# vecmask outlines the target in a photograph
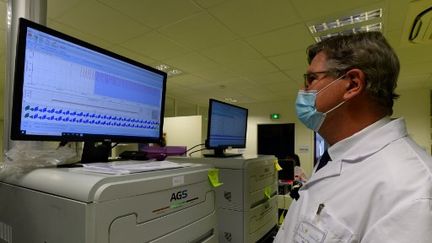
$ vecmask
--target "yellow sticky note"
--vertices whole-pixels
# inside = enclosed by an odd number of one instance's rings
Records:
[[[284,213],[282,213],[279,218],[279,220],[278,224],[281,225],[282,225],[282,224],[284,220]]]
[[[222,185],[223,183],[222,184],[219,180],[219,169],[213,168],[211,169],[209,169],[208,173],[208,177],[213,187],[218,187]]]
[[[278,171],[282,170],[282,168],[279,164],[277,160],[275,160],[274,163],[276,171]]]
[[[264,190],[265,197],[266,196],[269,200],[271,197],[272,191],[271,187],[267,186]]]

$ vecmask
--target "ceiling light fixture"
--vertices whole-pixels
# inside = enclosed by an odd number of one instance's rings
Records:
[[[319,42],[327,38],[338,35],[344,35],[361,32],[377,31],[381,31],[382,29],[382,23],[376,23],[374,24],[356,27],[351,29],[347,29],[339,32],[331,33],[319,36],[314,37],[316,42]]]
[[[164,71],[170,68],[168,65],[164,64],[159,64],[161,65],[157,65],[155,68],[159,70]]]
[[[227,97],[223,99],[228,102],[234,103],[238,102],[238,100],[230,97]]]
[[[381,8],[373,10],[359,13],[349,16],[347,16],[308,26],[309,30],[313,36],[316,42],[322,41],[322,40],[332,36],[348,34],[366,31],[382,31],[382,18],[383,12]]]
[[[172,76],[181,74],[184,72],[180,71],[182,70],[176,69],[165,64],[160,64],[154,67],[157,69],[165,72],[166,72],[168,76]]]

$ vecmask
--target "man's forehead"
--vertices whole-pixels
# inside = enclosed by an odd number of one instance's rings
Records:
[[[308,73],[309,72],[323,71],[322,68],[326,67],[327,59],[327,57],[325,53],[323,52],[319,52],[312,60],[310,64],[307,69]]]

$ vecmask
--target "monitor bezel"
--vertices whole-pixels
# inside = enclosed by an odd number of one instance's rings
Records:
[[[208,120],[207,127],[207,136],[205,141],[205,145],[206,149],[224,150],[230,148],[246,148],[247,139],[247,135],[248,115],[248,110],[249,109],[225,102],[211,98],[210,100],[209,98]],[[245,117],[244,132],[243,131],[244,137],[244,143],[240,145],[240,144],[225,145],[215,146],[210,145],[210,131],[212,127],[213,106],[216,102],[217,103],[227,106],[246,111]]]
[[[131,59],[102,48],[79,39],[23,18],[20,18],[17,38],[13,89],[13,102],[12,107],[10,135],[11,140],[38,141],[63,141],[86,142],[118,142],[141,143],[158,143],[162,140],[163,132],[164,112],[165,104],[166,90],[167,74],[164,72],[152,67]],[[85,134],[81,137],[77,136],[39,135],[21,133],[21,119],[24,79],[24,74],[27,32],[28,28],[31,28],[91,50],[108,56],[149,71],[153,72],[162,76],[162,90],[160,120],[160,129],[158,137],[126,136],[107,134]]]

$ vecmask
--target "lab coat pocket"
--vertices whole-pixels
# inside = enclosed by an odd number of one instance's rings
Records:
[[[295,230],[294,239],[294,243],[355,243],[359,242],[355,239],[354,235],[350,229],[336,218],[334,217],[325,208],[318,214],[314,215],[314,217],[303,217],[303,219],[297,226]]]

